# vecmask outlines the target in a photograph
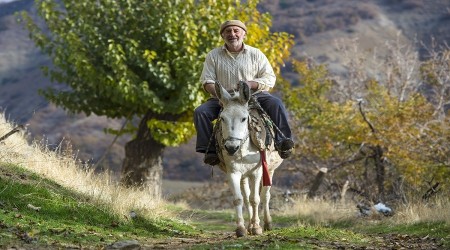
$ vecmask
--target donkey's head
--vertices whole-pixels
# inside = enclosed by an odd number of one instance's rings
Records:
[[[233,96],[228,93],[217,81],[215,84],[215,89],[218,97],[223,106],[223,109],[219,116],[221,124],[221,131],[223,139],[224,139],[223,144],[229,155],[234,155],[239,149],[242,144],[249,136],[248,123],[249,112],[248,111],[248,104],[250,97],[250,90],[248,86],[245,82],[240,81],[238,85],[238,92],[235,92]]]

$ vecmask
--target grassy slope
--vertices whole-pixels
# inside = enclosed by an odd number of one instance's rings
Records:
[[[182,232],[192,233],[190,227],[166,218],[150,219],[137,217],[133,219],[122,217],[110,209],[107,204],[101,204],[92,201],[90,197],[65,188],[54,182],[43,178],[24,169],[8,164],[0,163],[0,246],[4,247],[21,246],[33,248],[51,245],[55,247],[67,246],[100,247],[119,240],[130,239],[145,241],[149,238],[158,238],[178,235]]]

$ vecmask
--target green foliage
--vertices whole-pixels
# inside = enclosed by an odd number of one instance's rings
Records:
[[[147,125],[151,132],[154,136],[154,139],[160,142],[165,145],[170,146],[176,146],[190,139],[192,135],[191,132],[195,129],[194,125],[191,121],[192,117],[191,113],[186,113],[190,115],[185,115],[176,122],[160,120],[156,119],[151,119],[147,121]]]
[[[261,46],[278,72],[293,43],[292,37],[284,33],[269,33],[271,23],[269,14],[261,14],[256,8],[258,1],[249,1],[245,4],[232,0],[218,1],[204,0],[196,1],[160,0],[140,1],[136,0],[122,1],[107,0],[97,1],[71,1],[35,0],[39,15],[44,19],[46,27],[42,28],[24,12],[22,16],[31,37],[40,48],[51,57],[54,67],[43,69],[53,81],[68,87],[52,87],[41,92],[44,96],[57,105],[75,113],[83,112],[89,115],[93,113],[113,118],[143,117],[147,113],[181,115],[183,120],[160,121],[152,120],[149,124],[156,139],[165,145],[175,145],[187,140],[193,133],[193,127],[186,124],[185,116],[193,111],[206,97],[199,80],[204,58],[208,51],[222,44],[218,29],[223,20],[240,18],[249,24],[249,44]]]

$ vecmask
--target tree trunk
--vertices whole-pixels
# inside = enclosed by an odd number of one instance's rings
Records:
[[[318,173],[317,174],[312,186],[308,194],[308,198],[312,199],[313,198],[315,197],[317,192],[319,188],[322,183],[326,173],[327,173],[328,169],[326,168],[320,168]]]
[[[385,177],[385,167],[382,159],[383,155],[383,151],[381,147],[379,145],[374,148],[375,152],[374,159],[376,171],[376,181],[378,188],[378,195],[379,201],[386,202],[384,201],[385,195],[384,185]]]
[[[162,192],[161,188],[162,182],[162,153],[164,148],[165,147],[151,139],[150,140],[146,139],[136,138],[125,145],[125,158],[123,162],[122,170],[121,183],[128,187],[134,186],[148,188],[153,195],[160,197]]]
[[[162,154],[165,146],[154,140],[147,126],[147,122],[150,118],[152,114],[148,112],[141,121],[138,130],[136,138],[128,142],[125,146],[125,158],[123,162],[122,170],[121,183],[128,187],[134,186],[149,189],[149,190],[153,196],[160,197],[162,193],[161,187],[162,185]]]

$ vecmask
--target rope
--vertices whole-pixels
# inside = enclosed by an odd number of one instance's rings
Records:
[[[260,113],[264,115],[265,116],[262,116],[265,123],[268,126],[272,125],[281,136],[284,140],[286,137],[282,132],[276,125],[267,113],[261,106],[256,96],[253,95],[251,99],[252,103],[250,104],[255,107]]]
[[[210,151],[209,150],[210,147],[214,137],[219,125],[217,124],[220,122],[216,122],[213,128],[213,131],[210,137],[205,153],[205,156],[206,158],[206,154]],[[216,143],[216,148],[217,146],[217,141]],[[217,151],[217,148],[216,149]]]

